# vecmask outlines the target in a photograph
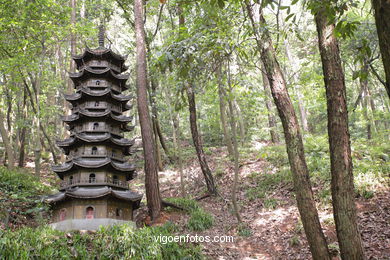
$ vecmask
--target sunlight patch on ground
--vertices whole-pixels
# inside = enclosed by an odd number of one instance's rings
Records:
[[[258,213],[259,217],[256,218],[253,223],[257,226],[261,226],[272,225],[272,224],[284,222],[286,219],[291,217],[291,215],[295,213],[296,209],[295,207],[291,206],[292,207],[284,208],[279,208],[271,211],[263,212]]]

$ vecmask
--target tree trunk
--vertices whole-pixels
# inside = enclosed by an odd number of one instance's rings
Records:
[[[218,91],[220,107],[220,117],[224,136],[224,140],[227,147],[228,153],[230,158],[233,158],[234,154],[233,153],[233,149],[231,140],[230,132],[227,125],[226,118],[226,110],[225,99],[222,92],[223,85],[222,80],[221,66],[220,64],[217,70],[218,86]]]
[[[322,8],[315,15],[323,70],[327,101],[328,119],[328,130],[330,150],[331,168],[331,184],[333,207],[336,228],[342,259],[364,259],[362,243],[356,221],[356,209],[354,199],[354,190],[351,153],[348,124],[348,113],[347,109],[345,80],[340,57],[338,43],[334,33],[334,24],[329,24],[326,14],[326,10]]]
[[[76,55],[76,36],[74,30],[76,30],[76,0],[70,0],[71,15],[71,19],[70,24],[71,22],[71,26],[70,31],[71,29],[70,36],[70,48],[71,56]],[[71,58],[70,65],[70,72],[75,72],[76,66],[75,62]],[[69,77],[68,82],[68,91],[71,92],[73,88],[73,83],[71,79]],[[69,111],[71,110],[68,107]]]
[[[7,130],[4,124],[5,121],[6,123],[5,117],[1,111],[0,112],[0,131],[1,135],[5,148],[8,160],[8,165],[6,166],[10,169],[13,169],[14,167],[14,158],[13,149],[8,135]]]
[[[152,221],[155,221],[160,215],[162,204],[159,187],[158,172],[156,161],[154,147],[155,149],[152,126],[149,115],[149,111],[147,99],[147,72],[145,40],[145,35],[143,17],[143,0],[135,0],[134,3],[135,28],[136,40],[136,74],[137,96],[137,102],[139,119],[141,130],[144,157],[145,183],[146,194],[148,210]]]
[[[156,156],[158,168],[159,171],[163,171],[163,165],[162,161],[160,148],[159,145],[159,137],[157,132],[156,121],[154,117],[152,120],[153,130],[155,141],[154,143],[155,145]]]
[[[27,128],[24,122],[24,123],[21,130],[19,139],[20,141],[19,155],[18,166],[20,167],[24,167],[25,156],[25,152],[26,134]],[[25,89],[23,89],[23,95],[22,112],[21,110],[23,121],[25,121],[26,121],[28,117],[27,108],[27,94]]]
[[[327,243],[321,227],[313,195],[304,153],[304,148],[297,118],[290,98],[286,87],[286,83],[282,72],[276,57],[275,51],[268,31],[263,29],[261,33],[257,30],[257,27],[249,0],[247,0],[246,5],[249,17],[251,21],[259,52],[266,71],[267,77],[269,81],[273,98],[279,114],[283,126],[287,152],[293,177],[294,187],[298,207],[307,239],[308,240],[313,259],[331,259],[327,246]],[[260,11],[257,15],[257,20],[263,28],[267,28],[265,20]]]
[[[239,208],[237,202],[237,190],[239,174],[239,156],[238,147],[237,136],[236,125],[233,107],[232,101],[230,97],[232,96],[232,90],[230,74],[230,64],[228,61],[228,80],[229,92],[228,105],[230,113],[230,124],[232,132],[233,145],[234,151],[234,176],[232,192],[232,202],[233,206],[234,214],[238,222],[241,223],[242,221],[239,211]]]
[[[389,20],[390,14],[390,2],[387,0],[372,0],[372,4],[375,12],[375,18],[380,49],[386,77],[386,89],[389,99],[390,97],[390,18]]]
[[[263,86],[265,94],[265,98],[266,100],[265,102],[268,114],[268,122],[271,139],[272,143],[277,144],[275,143],[279,143],[279,136],[277,132],[276,124],[276,120],[273,113],[272,108],[272,100],[271,102],[272,97],[271,93],[270,86],[267,76],[265,72],[264,66],[262,63],[261,70],[262,74]]]
[[[184,197],[186,196],[185,188],[185,184],[183,168],[182,158],[180,154],[180,127],[179,123],[180,121],[179,114],[174,111],[174,104],[172,108],[172,103],[170,90],[169,87],[164,89],[166,89],[166,98],[168,102],[169,113],[171,118],[173,130],[173,138],[174,152],[173,157],[174,155],[174,161],[178,163],[179,168],[180,182],[180,186],[181,196]]]
[[[233,99],[233,103],[234,107],[237,112],[238,126],[239,124],[240,134],[241,144],[244,145],[245,139],[245,126],[241,110],[238,103],[234,97]]]
[[[201,169],[205,179],[207,189],[210,195],[215,195],[217,192],[212,174],[207,162],[206,157],[204,153],[202,144],[201,139],[198,132],[197,121],[197,116],[195,99],[195,95],[193,91],[193,87],[191,82],[186,88],[189,106],[190,120],[190,125],[191,129],[192,137],[197,154]]]
[[[307,112],[303,103],[303,98],[299,88],[296,87],[296,85],[299,81],[298,73],[293,72],[293,86],[297,96],[298,105],[302,128],[304,132],[308,132],[309,130],[307,116]],[[297,69],[299,68],[299,64],[297,64],[296,59],[294,59],[292,55],[290,50],[290,46],[288,41],[287,39],[284,41],[285,45],[286,53],[288,60],[288,61],[293,68]]]

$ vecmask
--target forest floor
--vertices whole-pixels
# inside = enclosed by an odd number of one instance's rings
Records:
[[[221,148],[209,148],[207,154],[209,163],[215,177],[220,196],[204,198],[199,202],[202,208],[214,216],[214,224],[210,229],[200,232],[191,232],[185,227],[188,217],[186,213],[175,211],[164,212],[164,219],[169,220],[179,226],[178,235],[224,236],[234,236],[234,243],[201,243],[202,252],[212,259],[312,259],[294,198],[291,181],[282,180],[269,182],[269,176],[274,174],[276,179],[278,170],[270,163],[260,155],[260,150],[253,150],[243,156],[240,161],[240,182],[237,195],[240,207],[240,213],[244,223],[239,226],[232,213],[231,202],[231,194],[234,171],[233,164],[228,158],[225,150]],[[390,192],[387,188],[375,193],[374,197],[367,199],[362,197],[356,198],[358,213],[358,223],[363,239],[367,259],[390,259]],[[188,157],[184,168],[187,196],[191,198],[196,198],[206,193],[202,174],[194,153]],[[320,220],[335,260],[339,253],[331,205],[318,202]],[[180,177],[176,169],[168,169],[159,173],[160,179],[160,188],[163,198],[180,197]],[[260,185],[258,180],[263,180],[268,186],[266,195],[253,196],[253,192]],[[136,182],[132,186],[142,191],[143,172],[140,172]],[[138,224],[145,220],[146,206],[138,211]],[[322,189],[321,184],[317,185],[313,183],[313,189],[316,194]],[[260,143],[257,147],[265,145]]]

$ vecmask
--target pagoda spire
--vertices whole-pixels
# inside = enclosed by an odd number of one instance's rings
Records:
[[[99,27],[99,31],[98,38],[99,47],[104,48],[104,42],[105,34],[105,30],[104,25],[100,25]]]

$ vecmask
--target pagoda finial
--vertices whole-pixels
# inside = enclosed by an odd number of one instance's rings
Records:
[[[104,47],[104,40],[105,34],[105,30],[103,25],[100,25],[99,28],[99,33],[98,37],[99,47]]]

